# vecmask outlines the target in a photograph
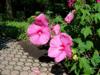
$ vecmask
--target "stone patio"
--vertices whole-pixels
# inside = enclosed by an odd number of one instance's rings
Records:
[[[34,55],[36,53],[33,53],[33,57],[30,53],[32,53],[32,51],[28,52],[29,51],[25,49],[18,43],[20,42],[12,39],[5,38],[1,38],[0,41],[0,75],[65,75],[67,74],[63,72],[65,71],[61,71],[63,70],[58,66],[60,65],[56,65],[53,61],[47,61],[49,62],[43,61],[43,58],[45,59],[44,57],[42,58],[43,57],[39,54],[43,54],[42,55],[44,54],[41,52],[39,52],[41,53],[36,55],[38,56]],[[35,74],[34,71],[35,68],[38,68],[40,70],[40,74]]]

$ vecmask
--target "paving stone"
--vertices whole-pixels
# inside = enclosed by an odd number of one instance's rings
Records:
[[[28,55],[28,59],[33,59],[33,57],[29,56]]]
[[[40,61],[37,59],[35,59],[34,62],[38,63]]]
[[[22,62],[25,62],[27,60],[23,58],[18,59]]]
[[[14,69],[17,70],[22,70],[22,67],[20,66],[15,66]]]
[[[32,63],[27,63],[29,62],[25,63],[25,66],[32,66]]]
[[[5,67],[5,65],[0,64],[0,69],[6,68]]]
[[[23,55],[22,58],[27,58],[27,56]]]
[[[14,54],[9,54],[8,57],[14,57]]]
[[[47,67],[49,65],[46,63],[41,63],[42,68],[43,67]]]
[[[0,61],[4,60],[4,57],[0,56]]]
[[[47,75],[47,73],[45,72],[41,72],[41,74],[39,75]]]
[[[22,62],[17,62],[18,67],[19,66],[23,66],[25,64]]]
[[[19,52],[16,54],[23,55],[22,52]]]
[[[12,70],[11,75],[19,75],[19,71],[13,71]]]
[[[27,62],[33,62],[33,60],[31,59],[27,59]]]
[[[12,60],[16,62],[18,61],[18,58],[13,58]]]
[[[8,61],[2,61],[1,64],[6,65],[8,64]]]
[[[30,55],[26,52],[22,53],[27,56],[28,55]]]
[[[30,70],[30,67],[25,66],[24,68],[23,66],[23,70],[25,70],[23,71]]]
[[[3,53],[2,56],[3,57],[7,57],[7,54]]]
[[[28,72],[24,71],[19,74],[21,75],[28,75]]]
[[[14,61],[9,62],[10,65],[16,65],[16,62]]]
[[[36,67],[40,66],[40,64],[38,63],[33,63],[33,66]]]
[[[13,59],[10,57],[6,57],[5,60],[10,61]]]
[[[42,67],[39,69],[43,72],[46,72],[48,69],[46,67]]]
[[[1,75],[10,75],[10,70],[3,70],[1,73]]]
[[[12,65],[8,65],[4,68],[11,70],[13,69],[13,66]]]
[[[22,56],[20,55],[15,55],[16,58],[20,58]]]

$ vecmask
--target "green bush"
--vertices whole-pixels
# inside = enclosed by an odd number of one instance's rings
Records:
[[[1,35],[0,36],[2,36],[14,38],[19,40],[23,40],[27,38],[26,31],[29,24],[29,23],[22,21],[24,22],[11,21],[4,21],[6,22],[2,22],[0,25],[0,33]]]

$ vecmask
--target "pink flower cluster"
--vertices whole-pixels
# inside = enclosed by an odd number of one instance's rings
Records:
[[[65,33],[62,33],[60,30],[60,26],[59,24],[53,25],[50,29],[49,24],[49,22],[45,15],[42,13],[40,15],[36,17],[34,22],[29,26],[27,32],[29,39],[31,43],[38,46],[47,44],[50,39],[50,46],[48,50],[48,56],[52,58],[54,58],[55,62],[59,62],[65,59],[66,57],[71,58],[72,56],[72,52],[71,47],[73,43],[72,44],[72,40],[71,36]],[[70,19],[69,17],[71,16],[69,15],[68,19],[66,20]],[[53,32],[53,36],[52,34]]]

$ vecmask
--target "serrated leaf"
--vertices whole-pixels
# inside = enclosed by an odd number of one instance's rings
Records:
[[[84,74],[88,74],[89,75],[94,73],[94,71],[90,65],[90,64],[89,60],[84,57],[83,57],[79,59],[79,65],[80,69],[83,69]]]
[[[54,23],[58,23],[61,22],[62,24],[63,21],[61,16],[56,16],[54,20],[53,21]]]
[[[70,70],[70,72],[71,72],[76,69],[76,63],[74,63]]]
[[[73,39],[75,41],[73,42],[80,43],[82,42],[81,38],[77,38]]]
[[[94,11],[99,11],[100,13],[100,3],[95,3],[94,9],[96,10]]]
[[[97,31],[98,36],[100,37],[100,27]]]
[[[91,59],[92,64],[95,66],[99,64],[100,62],[100,58],[99,53],[96,49],[95,51],[92,58]]]
[[[92,31],[90,27],[86,27],[82,29],[81,32],[84,36],[86,38],[88,35],[92,35]]]
[[[86,49],[89,50],[92,48],[93,48],[93,42],[91,41],[86,41]]]

